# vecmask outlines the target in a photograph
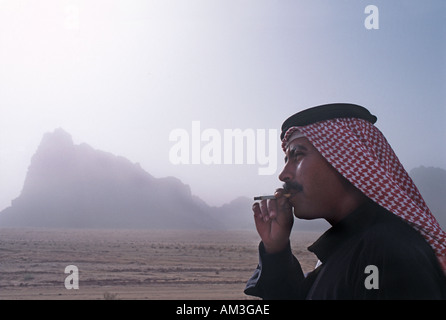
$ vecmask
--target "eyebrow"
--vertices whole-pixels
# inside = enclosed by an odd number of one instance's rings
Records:
[[[303,145],[299,144],[296,144],[291,147],[288,148],[288,152],[290,155],[290,156],[296,152],[297,151],[308,151],[308,149]],[[286,155],[284,159],[286,163],[288,159],[288,157]]]

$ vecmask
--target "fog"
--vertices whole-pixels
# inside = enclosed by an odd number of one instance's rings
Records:
[[[280,129],[282,122],[291,114],[318,104],[334,102],[349,102],[363,105],[378,117],[377,127],[381,129],[408,171],[420,165],[446,168],[446,28],[444,24],[446,5],[445,1],[371,1],[379,9],[379,29],[367,29],[364,23],[369,14],[363,12],[370,1],[348,1],[186,0],[156,1],[6,0],[0,2],[0,211],[20,194],[30,161],[44,134],[60,127],[69,132],[76,144],[83,143],[139,163],[141,167],[155,177],[176,176],[191,187],[192,192],[211,205],[221,205],[238,197],[269,193],[279,186],[278,176],[284,159],[279,143],[270,143],[266,134]],[[225,130],[237,130],[254,133],[256,147],[239,158],[226,158],[222,139],[220,162],[207,158],[194,163],[192,148],[202,151],[216,137],[224,138]],[[179,140],[170,139],[172,132],[189,133],[190,162],[172,161],[172,149]],[[260,162],[259,141],[264,141],[263,156],[277,155],[277,169],[258,172],[268,164]],[[199,139],[192,139],[197,121],[200,125]],[[257,157],[249,158],[249,152],[255,152]]]

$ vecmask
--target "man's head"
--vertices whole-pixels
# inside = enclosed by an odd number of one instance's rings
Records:
[[[305,137],[302,137],[291,140],[288,144],[285,151],[285,165],[278,178],[284,182],[284,189],[291,194],[289,200],[294,209],[294,215],[299,218],[304,219],[308,219],[323,218],[333,225],[355,209],[366,199],[359,190],[352,185],[333,168],[310,142]]]
[[[294,209],[294,215],[299,218],[306,219],[325,218],[329,223],[334,224],[350,213],[366,200],[366,197],[336,170],[332,167],[300,130],[288,130],[297,126],[303,126],[334,118],[352,117],[365,119],[373,123],[376,121],[376,117],[370,114],[365,108],[351,104],[330,104],[304,110],[288,118],[283,124],[281,137],[284,142],[283,147],[285,154],[285,166],[278,178],[284,182],[284,190],[289,190],[292,195],[289,200]]]

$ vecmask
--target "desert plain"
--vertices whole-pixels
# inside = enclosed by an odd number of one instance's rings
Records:
[[[259,237],[256,231],[162,230],[56,229],[0,228],[0,299],[5,300],[87,300],[120,299],[206,300],[255,299],[243,293],[246,282],[252,274],[258,262],[258,250]],[[311,271],[315,266],[317,259],[307,248],[321,234],[316,232],[301,232],[293,231],[291,242],[293,253],[299,260],[305,273]],[[64,280],[71,275],[65,273],[65,268],[71,264],[78,268],[79,289],[66,289]]]

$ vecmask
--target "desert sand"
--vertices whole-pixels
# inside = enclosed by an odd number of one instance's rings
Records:
[[[0,299],[14,300],[19,299],[79,299],[83,300],[116,299],[184,299],[188,300],[203,299],[254,299],[243,293],[246,281],[250,278],[258,262],[257,250],[259,238],[255,231],[194,231],[124,230],[60,229],[15,229],[2,228],[0,232]],[[292,251],[300,261],[305,272],[311,271],[318,259],[311,253],[306,248],[317,239],[320,233],[302,232],[292,232]],[[69,275],[64,272],[67,265],[75,265],[79,271],[79,289],[66,289],[65,280]]]

